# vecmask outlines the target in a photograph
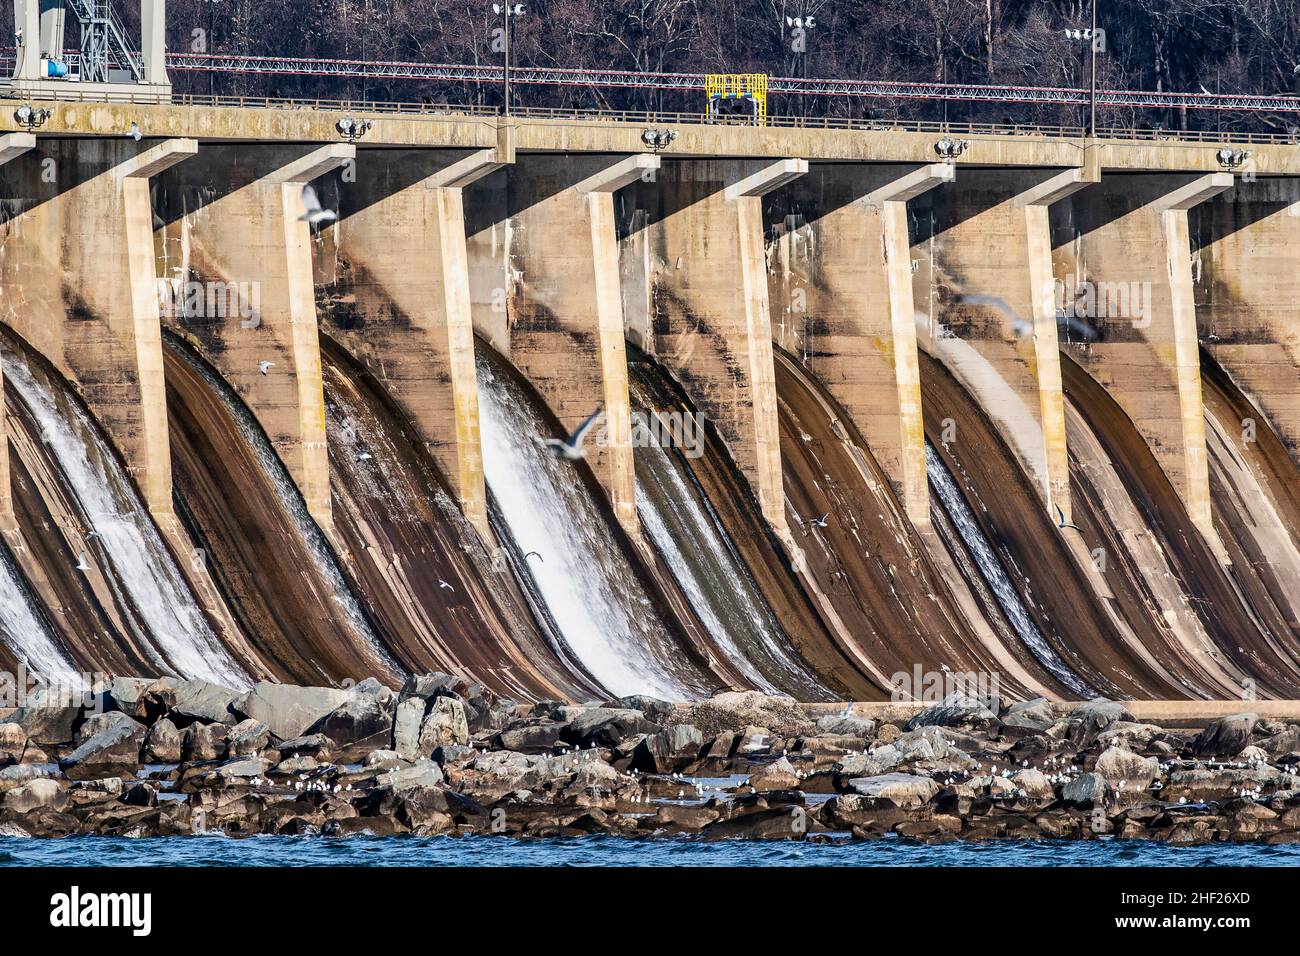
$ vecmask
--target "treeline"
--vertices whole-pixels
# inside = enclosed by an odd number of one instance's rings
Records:
[[[773,75],[939,81],[1044,86],[1086,86],[1088,43],[1067,36],[1065,30],[1089,26],[1089,0],[587,0],[525,0],[526,11],[515,23],[512,61],[519,65],[695,72],[764,72]],[[500,63],[493,30],[501,25],[489,0],[171,0],[168,37],[174,50],[453,63]],[[1297,0],[1100,0],[1097,13],[1106,48],[1097,57],[1100,87],[1191,92],[1293,93],[1300,81],[1300,4]],[[193,92],[493,104],[501,98],[496,87],[396,80],[176,73],[176,88]],[[697,110],[703,105],[700,95],[619,89],[521,87],[517,99],[528,105]],[[1286,131],[1300,123],[1296,114],[1273,115],[1107,109],[1098,116],[1103,124]],[[774,97],[772,112],[936,119],[945,117],[941,103],[810,96],[804,102]],[[948,119],[1079,124],[1082,110],[1052,105],[949,103]],[[132,22],[137,13],[120,4],[122,16]]]

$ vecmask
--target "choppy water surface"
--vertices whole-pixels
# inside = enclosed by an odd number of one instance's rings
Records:
[[[1112,840],[919,844],[899,838],[832,844],[724,841],[708,842],[692,839],[636,840],[603,836],[558,840],[518,840],[499,837],[365,837],[334,838],[267,836],[236,839],[215,836],[148,838],[73,837],[62,839],[0,838],[0,866],[594,866],[699,867],[746,866],[892,866],[897,867],[962,866],[1300,866],[1300,846],[1236,844],[1178,847],[1152,842]]]

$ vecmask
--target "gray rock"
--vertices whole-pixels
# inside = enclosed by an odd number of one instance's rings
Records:
[[[276,738],[283,740],[305,735],[311,727],[350,698],[351,691],[325,687],[300,687],[260,681],[253,689],[236,700],[231,708],[241,717],[255,719],[264,722]]]
[[[145,728],[124,713],[114,712],[106,715],[97,732],[60,761],[58,766],[69,780],[84,780],[115,776],[134,776],[139,767],[139,759],[146,732]]]
[[[285,740],[276,747],[282,758],[305,756],[323,760],[331,759],[332,752],[332,742],[322,734],[313,734]]]
[[[676,708],[672,703],[645,695],[629,695],[618,699],[609,706],[619,709],[630,709],[640,711],[650,722],[662,725],[666,724],[675,713]]]
[[[850,790],[862,797],[875,801],[887,801],[896,807],[906,809],[922,806],[935,796],[940,789],[937,783],[928,777],[903,773],[889,773],[875,776],[854,778],[849,781]]]
[[[225,752],[225,744],[228,727],[218,723],[205,724],[196,722],[188,726],[184,732],[182,748],[182,758],[186,761],[212,761],[221,758]]]
[[[497,735],[496,746],[502,749],[531,754],[552,752],[561,739],[560,734],[565,724],[554,721],[545,721],[538,723],[520,725],[501,732]]]
[[[1023,791],[1028,798],[1035,800],[1042,801],[1054,799],[1055,794],[1054,788],[1047,775],[1036,769],[1026,768],[1015,772],[1009,779],[1013,785]]]
[[[1295,752],[1300,752],[1300,727],[1289,727],[1266,738],[1261,745],[1266,752],[1275,757]]]
[[[146,737],[143,756],[145,762],[163,764],[178,763],[182,759],[183,735],[169,718],[161,718],[153,724]]]
[[[1077,705],[1070,713],[1071,721],[1077,721],[1075,738],[1084,741],[1092,741],[1100,731],[1115,721],[1134,721],[1133,715],[1120,703],[1099,697]]]
[[[739,731],[748,726],[763,727],[778,735],[788,738],[810,735],[814,729],[814,724],[793,698],[754,691],[737,692],[727,691],[677,711],[673,721],[692,724],[708,735],[715,735],[724,731]]]
[[[3,801],[4,809],[16,814],[24,814],[40,809],[49,808],[60,811],[67,802],[67,795],[58,782],[50,779],[34,779],[5,793]]]
[[[644,737],[633,751],[631,765],[633,769],[654,773],[671,773],[680,771],[699,760],[705,741],[703,734],[696,727],[686,724],[679,724],[658,733]]]
[[[1002,718],[1002,732],[1009,736],[1021,736],[1045,733],[1056,721],[1054,709],[1049,699],[1041,697],[1011,705]]]
[[[998,716],[977,699],[963,694],[954,693],[947,696],[942,702],[924,710],[910,719],[904,726],[904,732],[928,726],[953,727],[984,732],[993,732],[999,725]]]
[[[794,767],[786,757],[782,756],[772,763],[766,764],[751,774],[748,782],[756,791],[765,792],[792,790],[797,789],[799,785],[799,778]]]
[[[27,764],[11,766],[0,770],[0,793],[6,793],[33,780],[51,778],[51,772],[44,767]]]
[[[1063,785],[1060,798],[1066,803],[1079,809],[1090,809],[1104,806],[1107,797],[1112,790],[1104,777],[1096,773],[1085,773]]]
[[[149,678],[121,677],[113,677],[104,689],[105,708],[120,711],[135,719],[142,719],[147,715],[146,694],[156,680]]]
[[[1210,723],[1193,742],[1193,749],[1197,756],[1205,757],[1210,756],[1233,757],[1240,753],[1242,749],[1250,743],[1251,734],[1258,720],[1258,716],[1253,713],[1242,713],[1221,718]]]
[[[239,691],[202,680],[186,680],[177,685],[173,692],[173,701],[169,710],[169,716],[178,727],[196,721],[220,723],[234,725],[238,719],[232,711],[232,704],[241,697]]]
[[[329,737],[340,762],[350,762],[359,759],[372,750],[387,746],[392,740],[394,703],[390,691],[387,699],[377,694],[356,693],[355,689],[352,696],[312,725],[309,732]]]
[[[250,779],[264,776],[271,766],[268,761],[259,757],[242,757],[230,760],[220,766],[217,771],[223,778],[232,783],[244,783]]]
[[[561,735],[564,741],[583,748],[594,746],[614,748],[627,738],[639,734],[655,734],[661,729],[659,725],[652,723],[638,710],[597,707],[585,710],[566,725]]]
[[[816,723],[816,730],[819,735],[833,735],[849,737],[858,737],[869,740],[874,737],[876,730],[876,724],[874,720],[853,715],[828,715],[818,719]]]
[[[29,746],[29,736],[19,723],[0,723],[0,767],[22,762],[24,754]]]
[[[1122,781],[1126,790],[1145,790],[1159,773],[1159,762],[1154,758],[1143,757],[1119,746],[1110,746],[1096,759],[1095,772],[1103,777],[1113,789],[1118,789]]]
[[[250,718],[242,721],[230,728],[226,735],[226,754],[228,758],[255,756],[268,747],[270,739],[270,731],[265,723]]]
[[[419,754],[419,743],[426,707],[425,699],[421,697],[409,697],[398,704],[395,714],[393,734],[393,749],[406,760],[414,760]]]
[[[37,691],[31,704],[18,709],[8,720],[19,724],[32,742],[41,747],[67,744],[74,740],[75,732],[84,718],[83,708],[81,699],[70,699],[69,695]]]
[[[463,703],[459,699],[448,696],[439,696],[434,698],[422,725],[419,740],[419,752],[423,757],[431,754],[436,748],[452,744],[468,745],[470,738],[467,720]]]
[[[464,678],[440,672],[421,675],[413,675],[407,679],[400,694],[400,700],[404,701],[412,697],[419,697],[427,702],[435,697],[450,695],[463,701],[465,693],[471,688],[469,684]]]
[[[380,774],[377,780],[377,785],[388,789],[396,793],[418,787],[435,787],[443,784],[444,778],[441,767],[433,761],[422,758],[410,766],[398,768]]]

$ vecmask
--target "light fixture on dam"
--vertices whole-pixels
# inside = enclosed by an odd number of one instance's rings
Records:
[[[962,154],[969,145],[970,141],[945,137],[934,144],[936,154],[946,161],[951,161]]]
[[[1216,158],[1221,166],[1231,170],[1239,168],[1249,159],[1251,155],[1250,151],[1228,147],[1224,147],[1216,152]]]
[[[345,116],[336,122],[336,128],[349,142],[354,142],[366,134],[373,127],[373,123],[370,119],[356,120],[349,116]]]
[[[644,144],[656,152],[665,148],[678,138],[678,131],[662,129],[647,129],[642,131],[641,138]]]
[[[27,129],[31,130],[44,124],[52,114],[52,110],[42,107],[37,109],[30,104],[24,104],[17,109],[14,114],[15,120]]]

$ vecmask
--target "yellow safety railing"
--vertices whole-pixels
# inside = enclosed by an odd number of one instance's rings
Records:
[[[706,74],[707,109],[709,118],[715,120],[720,117],[722,104],[726,101],[744,100],[752,104],[754,125],[765,126],[767,119],[767,94],[768,76],[764,74]]]

